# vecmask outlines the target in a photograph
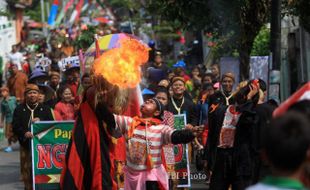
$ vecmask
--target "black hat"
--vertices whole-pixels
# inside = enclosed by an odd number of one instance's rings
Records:
[[[164,107],[162,103],[156,98],[152,98],[152,101],[153,99],[156,104],[157,109],[160,113],[159,117],[161,117],[162,114],[164,110]]]

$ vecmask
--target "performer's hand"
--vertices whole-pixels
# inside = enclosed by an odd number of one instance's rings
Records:
[[[29,132],[27,132],[24,134],[25,138],[33,138],[33,134],[32,133],[28,131]]]
[[[203,125],[197,126],[198,130],[197,128],[198,132],[199,135],[203,133],[205,126]]]
[[[191,129],[194,134],[196,137],[200,135],[203,131],[204,127],[203,125],[199,126],[192,127],[192,129]]]
[[[40,121],[40,118],[36,117],[37,118],[33,118],[32,121],[32,122],[36,122]]]
[[[196,126],[194,127],[193,127],[190,129],[195,137],[199,136],[201,133],[200,131],[203,131],[199,128],[202,128],[200,126]]]
[[[250,91],[247,96],[248,101],[249,100],[253,98],[258,92],[259,91],[259,87],[253,84],[251,84],[250,87]]]
[[[192,130],[193,128],[194,127],[190,124],[188,124],[185,126],[185,130],[186,129]]]

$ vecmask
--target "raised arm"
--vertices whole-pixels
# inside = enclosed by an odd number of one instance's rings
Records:
[[[96,114],[98,118],[106,123],[109,127],[109,129],[118,130],[123,134],[125,134],[129,125],[131,124],[133,118],[120,115],[116,115],[112,113],[106,105],[102,103],[101,103],[97,105],[96,110]]]
[[[115,119],[113,114],[104,103],[99,103],[96,107],[96,114],[99,120],[101,120],[105,122],[109,127],[110,128],[114,128],[114,129],[116,128],[116,124]]]
[[[195,136],[191,130],[189,129],[184,129],[182,130],[177,130],[172,133],[171,138],[171,143],[174,144],[186,144],[194,140]]]

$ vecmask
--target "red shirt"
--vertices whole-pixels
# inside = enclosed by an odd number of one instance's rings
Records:
[[[55,119],[55,120],[59,121],[66,120],[74,120],[74,107],[71,103],[59,102],[58,102],[55,107],[54,109]]]

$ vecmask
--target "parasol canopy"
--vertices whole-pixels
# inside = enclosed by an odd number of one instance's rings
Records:
[[[101,55],[95,59],[96,56],[96,42],[92,44],[85,54],[84,70],[88,71],[92,70],[96,75],[100,75],[106,79],[110,83],[122,88],[131,88],[137,86],[141,79],[141,71],[140,66],[148,61],[148,55],[149,47],[144,43],[136,37],[128,34],[122,33],[114,34],[107,35],[102,37],[97,40],[97,48],[99,45],[100,51],[98,49],[97,52]]]

